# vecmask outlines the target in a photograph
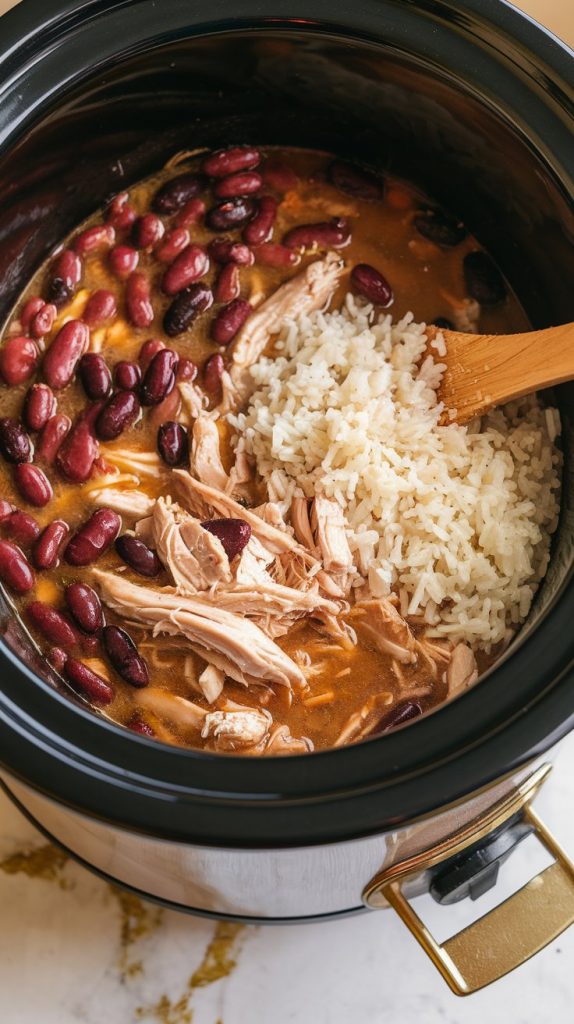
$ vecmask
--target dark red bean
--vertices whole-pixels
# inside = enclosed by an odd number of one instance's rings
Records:
[[[162,423],[168,420],[177,419],[180,413],[182,402],[180,392],[178,388],[174,388],[168,396],[161,402],[157,405],[153,406],[149,414],[148,421],[153,430],[157,430]]]
[[[241,266],[251,266],[254,262],[254,254],[248,246],[241,242],[233,242],[225,238],[215,238],[208,244],[208,254],[215,262],[223,264],[232,263]]]
[[[157,441],[158,452],[165,463],[171,467],[178,466],[187,461],[189,454],[189,439],[187,429],[180,423],[173,421],[162,423],[158,430]]]
[[[17,511],[16,507],[11,503],[4,499],[0,499],[0,524],[4,523],[12,514],[13,512]]]
[[[92,635],[98,633],[104,625],[104,617],[100,600],[97,594],[87,583],[77,582],[67,586],[64,595],[69,610],[83,632]]]
[[[110,392],[112,385],[112,378],[111,373],[103,357],[97,353],[86,353],[80,360],[78,368],[79,374],[84,390],[89,398],[95,401],[106,397]]]
[[[134,226],[133,235],[135,243],[139,248],[148,249],[156,245],[163,236],[165,232],[164,224],[156,214],[150,213],[143,216],[138,219]]]
[[[36,507],[43,507],[53,498],[53,489],[48,479],[42,469],[29,463],[22,463],[14,466],[14,482],[19,492],[28,503]]]
[[[351,275],[351,282],[356,291],[365,297],[371,302],[385,308],[392,304],[394,297],[392,289],[385,277],[377,270],[369,264],[357,264],[353,269]]]
[[[144,342],[140,349],[138,357],[143,375],[145,373],[154,356],[160,351],[166,347],[164,342],[160,339],[149,339],[148,341]]]
[[[163,277],[161,286],[164,293],[170,296],[175,295],[205,275],[209,270],[210,263],[208,255],[202,247],[192,244],[187,247],[174,261],[168,268]]]
[[[30,338],[23,336],[15,336],[7,339],[0,350],[0,376],[8,386],[17,386],[27,380],[35,371],[39,358],[39,350],[35,342]]]
[[[24,331],[28,331],[32,322],[38,313],[43,309],[46,304],[45,300],[38,296],[34,296],[27,300],[22,309],[19,316],[19,319],[21,327]]]
[[[146,722],[138,716],[133,716],[127,724],[127,726],[131,731],[143,736],[152,737],[156,736],[154,729]]]
[[[280,269],[284,269],[298,265],[301,261],[301,257],[299,253],[279,243],[268,242],[257,246],[255,250],[255,259],[257,264],[269,266]]]
[[[437,245],[445,248],[457,246],[466,236],[467,231],[463,223],[459,220],[438,210],[429,210],[415,214],[413,223],[418,232],[427,239]]]
[[[250,539],[252,531],[250,525],[242,519],[227,518],[205,521],[201,523],[202,527],[207,530],[219,539],[230,561],[244,549]]]
[[[174,337],[188,329],[198,316],[209,308],[213,302],[213,295],[211,289],[204,283],[196,283],[178,294],[166,311],[163,322],[164,331],[170,337]]]
[[[138,654],[136,646],[127,632],[119,627],[111,625],[104,627],[102,637],[105,650],[111,663],[121,677],[132,686],[139,688],[146,686],[149,681],[149,673],[145,659]]]
[[[59,472],[70,481],[77,483],[83,483],[89,478],[92,472],[94,462],[98,454],[99,446],[93,434],[93,429],[89,419],[85,416],[80,416],[69,433],[61,443],[56,458],[56,465]],[[100,407],[98,402],[96,409]]]
[[[210,209],[207,214],[206,221],[209,228],[215,231],[223,231],[236,229],[244,226],[254,217],[257,207],[254,200],[248,197],[238,197],[233,199],[225,200]]]
[[[500,272],[485,251],[474,251],[467,254],[464,259],[463,265],[465,281],[469,294],[482,305],[491,306],[503,301],[506,295],[506,286]]]
[[[83,524],[70,540],[65,550],[64,556],[68,565],[83,566],[93,563],[113,544],[120,530],[121,524],[120,516],[112,510],[107,508],[102,508],[95,511],[87,522]]]
[[[54,263],[48,285],[47,294],[48,301],[54,304],[59,308],[70,300],[74,294],[82,276],[82,262],[80,256],[71,249],[64,249],[59,255]]]
[[[168,233],[155,250],[154,254],[159,261],[169,263],[173,261],[176,257],[186,249],[190,242],[190,234],[186,227],[177,227]]]
[[[24,422],[29,430],[40,431],[44,427],[51,416],[55,413],[57,405],[56,399],[51,390],[46,384],[39,383],[31,386],[25,397],[22,414]]]
[[[15,510],[2,525],[7,535],[17,543],[27,547],[33,544],[33,543],[39,535],[41,529],[36,519],[27,513],[19,510]]]
[[[329,180],[340,190],[357,198],[375,200],[381,198],[383,194],[383,183],[375,174],[355,165],[342,161],[335,160],[331,164],[327,172]]]
[[[240,293],[240,285],[239,268],[234,263],[228,263],[222,267],[214,284],[214,293],[215,301],[219,303],[228,303],[239,297]]]
[[[34,573],[26,557],[19,547],[8,541],[0,540],[0,579],[11,589],[17,593],[22,594],[28,591],[34,586],[35,580]]]
[[[225,177],[218,180],[214,188],[214,194],[220,198],[230,198],[252,194],[258,192],[262,186],[263,182],[261,175],[256,171],[243,171]]]
[[[142,328],[150,326],[154,318],[154,312],[150,297],[150,284],[146,275],[140,272],[135,272],[128,278],[126,286],[126,303],[129,321],[136,327]]]
[[[141,406],[138,397],[131,391],[119,391],[110,398],[98,416],[95,425],[96,434],[101,440],[108,441],[116,439],[124,431],[134,424],[141,412]]]
[[[48,385],[54,390],[60,390],[67,386],[73,378],[78,362],[89,346],[90,336],[89,328],[82,320],[70,320],[61,328],[45,354],[43,362],[43,372]]]
[[[231,342],[252,312],[252,307],[248,301],[244,299],[236,299],[220,311],[212,323],[211,328],[211,337],[217,344],[226,345]]]
[[[244,146],[236,146],[212,153],[203,160],[202,171],[210,177],[220,178],[237,173],[241,171],[250,170],[258,165],[260,161],[260,154],[258,150],[252,147]]]
[[[131,227],[136,219],[137,215],[135,211],[129,202],[129,193],[124,191],[113,198],[106,210],[106,221],[119,231],[125,230]]]
[[[297,187],[299,179],[293,169],[282,161],[272,158],[266,161],[261,171],[262,176],[264,181],[267,186],[281,193],[284,193]]]
[[[63,614],[48,604],[40,601],[34,601],[26,606],[26,616],[35,628],[41,632],[52,643],[65,648],[73,647],[80,640],[77,632]]]
[[[169,180],[157,191],[152,200],[152,209],[158,214],[170,215],[177,212],[192,199],[199,195],[206,187],[205,179],[202,175],[192,172],[187,172]]]
[[[242,236],[244,241],[250,245],[256,246],[269,241],[272,235],[274,223],[276,218],[278,205],[276,199],[271,196],[267,195],[261,197],[258,201],[257,211],[254,217],[251,221],[243,230]]]
[[[349,244],[351,237],[351,230],[346,219],[334,217],[329,221],[300,225],[288,231],[283,240],[284,244],[291,248],[303,248],[316,246],[320,248],[342,248]]]
[[[119,389],[129,391],[136,390],[139,386],[142,375],[141,370],[137,363],[126,361],[121,361],[116,364],[114,372],[114,380],[116,385]]]
[[[0,451],[6,461],[15,464],[29,462],[32,457],[32,445],[29,437],[22,424],[14,418],[10,417],[0,418]]]
[[[104,705],[112,702],[114,698],[114,691],[107,681],[78,659],[68,657],[65,663],[63,671],[66,678],[73,688],[92,702]]]
[[[204,365],[204,384],[205,390],[211,394],[216,394],[219,390],[221,386],[221,380],[224,369],[224,362],[220,353],[215,353],[209,357]]]
[[[38,455],[47,463],[51,465],[54,461],[64,440],[68,434],[72,425],[71,420],[67,415],[62,414],[58,414],[50,417],[43,429],[38,444]]]
[[[140,391],[142,405],[157,405],[172,391],[175,385],[175,375],[178,359],[177,355],[172,349],[163,349],[154,356],[144,376]]]
[[[60,550],[69,533],[69,528],[66,522],[62,520],[55,520],[45,528],[35,542],[32,549],[32,560],[36,568],[40,570],[48,570],[57,566],[59,562],[59,556]]]
[[[197,378],[198,372],[197,365],[190,359],[184,357],[179,359],[176,374],[176,381],[187,381],[192,382]]]
[[[39,339],[43,337],[51,331],[57,315],[57,309],[55,305],[51,304],[44,304],[42,308],[38,311],[32,320],[30,327],[31,332],[34,338]]]
[[[86,255],[101,251],[113,245],[115,241],[115,229],[111,223],[101,224],[86,229],[79,234],[75,240],[74,245],[75,251],[81,255]]]
[[[422,714],[422,707],[417,701],[405,701],[398,704],[385,714],[380,719],[372,731],[381,732],[385,732],[395,728],[405,723]]]
[[[60,648],[56,647],[52,647],[48,653],[47,658],[49,662],[56,672],[60,673],[62,672],[67,660],[67,654]]]
[[[116,550],[120,557],[139,575],[150,578],[158,576],[162,569],[161,563],[156,553],[141,540],[130,534],[125,534],[117,538],[115,545]]]
[[[183,208],[178,213],[175,219],[175,223],[177,227],[189,227],[199,222],[205,214],[206,208],[204,201],[198,198],[194,198],[188,201]]]
[[[112,273],[117,277],[121,279],[126,279],[137,268],[139,260],[139,254],[136,248],[126,245],[114,246],[109,255],[109,263]]]

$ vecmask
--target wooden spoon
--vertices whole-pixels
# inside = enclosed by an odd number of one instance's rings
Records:
[[[463,423],[499,405],[540,389],[552,386],[574,378],[574,323],[540,330],[508,335],[480,335],[441,329],[447,351],[445,356],[440,356],[432,346],[428,349],[434,360],[446,366],[437,396],[454,415],[444,419]],[[430,326],[426,331],[430,343],[440,329]]]

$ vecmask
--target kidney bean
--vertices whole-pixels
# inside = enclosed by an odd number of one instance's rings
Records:
[[[220,178],[237,173],[241,171],[250,170],[258,165],[260,161],[260,154],[258,150],[252,147],[244,146],[236,146],[214,152],[204,159],[202,165],[203,172],[210,177]]]
[[[197,365],[190,359],[184,357],[179,359],[176,374],[176,381],[187,381],[192,382],[197,378],[198,372]]]
[[[60,648],[56,647],[52,647],[48,653],[47,658],[49,662],[56,672],[60,673],[62,672],[67,660],[67,654]]]
[[[240,553],[250,540],[252,531],[250,525],[242,519],[227,518],[204,521],[200,525],[219,539],[230,561]]]
[[[151,737],[155,737],[156,734],[153,728],[145,721],[137,716],[133,716],[127,724],[127,726],[131,731],[144,736]]]
[[[392,289],[384,276],[377,270],[369,264],[357,264],[353,269],[351,275],[351,281],[354,288],[371,302],[385,308],[392,304],[394,297]]]
[[[229,263],[223,266],[214,284],[214,296],[216,301],[220,303],[228,303],[235,299],[237,299],[240,293],[240,280],[238,266],[232,263]]]
[[[205,214],[206,208],[204,201],[198,198],[193,198],[186,203],[178,213],[175,219],[175,223],[177,227],[188,227],[198,223]]]
[[[138,397],[131,391],[119,391],[110,398],[98,416],[95,426],[97,436],[102,440],[107,441],[116,439],[125,430],[132,426],[140,414],[141,406]]]
[[[15,506],[6,500],[0,498],[0,525],[4,522],[11,516],[13,512],[17,510]]]
[[[288,231],[283,240],[284,245],[293,248],[302,248],[316,246],[324,248],[341,248],[349,244],[351,237],[351,232],[347,219],[334,217],[329,221],[297,226]]]
[[[385,732],[395,728],[405,723],[422,714],[422,707],[417,701],[405,701],[398,704],[385,714],[380,719],[372,731],[381,732]]]
[[[100,600],[97,594],[87,583],[77,582],[66,587],[64,596],[69,610],[82,631],[90,635],[99,633],[104,624],[104,616]]]
[[[58,414],[50,417],[43,429],[38,444],[38,453],[45,462],[51,465],[54,461],[64,440],[68,434],[72,425],[71,420],[67,415],[62,414]]]
[[[181,253],[186,249],[190,242],[190,234],[186,227],[177,227],[168,233],[155,250],[155,256],[161,262],[171,263]]]
[[[54,304],[59,308],[71,299],[76,290],[82,275],[82,262],[79,255],[71,249],[64,249],[55,261],[48,285],[47,294],[48,301]]]
[[[142,373],[145,373],[154,356],[160,351],[166,347],[164,342],[159,339],[149,339],[148,341],[144,342],[140,349],[138,357],[141,367]]]
[[[362,168],[344,161],[335,160],[330,165],[327,172],[329,180],[340,190],[358,198],[375,200],[381,198],[383,191],[382,181],[374,174]]]
[[[57,315],[57,307],[53,304],[45,303],[41,309],[36,314],[32,320],[30,327],[33,338],[40,339],[50,332],[52,328]]]
[[[171,467],[178,466],[187,461],[189,454],[189,438],[187,429],[180,423],[173,421],[168,421],[159,426],[157,437],[157,443],[158,451],[161,457],[166,464]]]
[[[433,325],[439,328],[439,329],[454,330],[454,325],[450,320],[445,317],[437,317],[432,321]]]
[[[67,648],[74,646],[79,640],[78,634],[62,613],[48,604],[40,601],[33,601],[25,607],[26,615],[34,627],[40,631],[52,643]]]
[[[29,463],[20,463],[14,467],[14,482],[21,495],[28,503],[36,507],[43,507],[53,498],[53,489],[43,470]]]
[[[177,354],[172,349],[163,349],[154,356],[144,376],[140,391],[142,405],[157,405],[172,391],[175,385],[175,372],[178,360]]]
[[[120,557],[138,574],[145,577],[154,578],[161,572],[162,566],[157,554],[138,538],[129,534],[124,534],[117,538],[115,545],[116,550]]]
[[[69,433],[61,443],[56,458],[56,466],[60,473],[69,480],[76,483],[83,483],[89,478],[92,472],[94,462],[98,454],[98,443],[93,434],[92,424],[87,416],[80,416]],[[99,411],[99,402],[96,407]]]
[[[467,231],[463,223],[459,220],[438,210],[429,210],[415,214],[413,223],[418,232],[424,237],[436,245],[443,247],[454,247],[465,238]]]
[[[109,263],[112,273],[117,277],[121,279],[127,278],[137,267],[139,260],[139,252],[131,246],[125,245],[118,245],[111,250],[109,256]]]
[[[48,385],[54,390],[60,390],[67,386],[71,381],[79,361],[89,346],[90,336],[89,328],[82,320],[70,320],[61,328],[45,354],[43,362],[43,372]]]
[[[192,244],[187,247],[174,261],[165,272],[161,286],[165,294],[172,296],[183,290],[203,276],[208,272],[210,264],[206,251],[202,247]]]
[[[93,400],[103,399],[109,394],[112,384],[111,373],[103,357],[96,353],[86,353],[80,360],[78,368],[81,381],[84,389],[88,397]]]
[[[57,404],[55,397],[49,387],[45,384],[38,383],[31,386],[25,396],[22,413],[24,422],[29,430],[36,431],[40,431],[45,425],[50,417],[55,413]]]
[[[48,570],[58,566],[60,550],[69,533],[69,528],[66,522],[62,520],[54,520],[42,532],[35,542],[32,548],[32,560],[36,568],[40,570]]]
[[[140,368],[137,363],[126,361],[121,361],[116,364],[114,372],[114,380],[117,387],[121,390],[132,391],[138,388],[141,381],[142,373]]]
[[[64,666],[64,675],[73,688],[91,701],[104,705],[112,702],[114,697],[114,691],[107,681],[81,661],[74,658],[68,657]]]
[[[255,259],[257,264],[269,266],[281,269],[293,267],[299,264],[302,256],[293,249],[288,248],[280,243],[267,242],[257,246],[255,249]]]
[[[234,242],[224,238],[215,238],[208,244],[208,255],[216,262],[222,264],[230,263],[242,266],[251,266],[254,262],[254,254],[248,246],[241,242]]]
[[[140,272],[133,272],[128,279],[126,286],[126,303],[129,321],[136,327],[144,328],[149,326],[154,318],[154,312],[150,297],[150,285],[147,276]]]
[[[103,628],[103,644],[110,661],[122,678],[133,686],[139,688],[146,686],[149,681],[149,673],[145,659],[137,653],[137,649],[132,639],[126,631],[116,626],[109,625]]]
[[[27,380],[35,371],[39,358],[39,351],[35,342],[30,338],[22,336],[8,338],[0,350],[0,376],[8,386],[16,386]]]
[[[112,509],[102,508],[95,511],[87,522],[83,524],[70,540],[65,550],[64,556],[69,565],[84,566],[93,563],[113,544],[119,532],[121,525],[120,517]]]
[[[138,248],[147,249],[151,248],[156,245],[163,236],[165,232],[165,227],[162,221],[156,214],[151,213],[144,215],[137,220],[134,226],[133,235],[134,241]]]
[[[27,300],[22,309],[19,316],[19,320],[22,328],[24,331],[28,331],[34,318],[43,308],[46,305],[45,300],[38,296],[34,296]]]
[[[255,215],[257,208],[254,200],[248,197],[237,197],[233,199],[224,200],[209,210],[206,217],[207,226],[212,230],[217,231],[231,230],[242,227],[248,223]]]
[[[244,241],[250,245],[256,246],[269,241],[272,235],[277,212],[277,201],[271,196],[267,195],[261,197],[258,201],[257,211],[253,219],[246,226],[243,230],[242,235]]]
[[[9,536],[18,543],[29,547],[36,539],[40,533],[40,527],[36,519],[27,513],[16,509],[3,524],[4,529]]]
[[[227,345],[236,335],[249,316],[252,311],[252,307],[248,301],[244,299],[235,299],[221,310],[212,323],[211,328],[211,337],[218,344],[223,345]]]
[[[19,547],[8,541],[0,540],[0,579],[11,589],[20,594],[27,592],[34,586],[35,580],[34,573],[26,557]]]
[[[506,287],[501,274],[485,251],[474,251],[467,254],[464,259],[463,265],[465,281],[469,294],[482,305],[494,305],[503,301],[506,295]]]
[[[216,394],[219,390],[221,385],[221,380],[224,369],[224,362],[220,353],[215,353],[209,357],[204,365],[203,373],[204,375],[204,386],[206,391],[212,394]]]
[[[262,177],[267,186],[279,192],[284,193],[297,187],[299,180],[294,170],[284,162],[277,159],[272,158],[267,160],[261,170]]]
[[[153,210],[157,213],[167,215],[175,214],[192,199],[199,195],[206,188],[206,181],[202,175],[192,172],[186,172],[164,183],[153,197],[151,205]]]
[[[113,245],[115,241],[115,229],[111,223],[101,224],[86,229],[79,234],[75,240],[74,245],[75,251],[81,255],[85,255],[100,251]]]
[[[178,418],[181,408],[182,402],[179,388],[175,387],[168,396],[161,402],[153,407],[150,412],[148,422],[153,429],[157,429],[164,421]]]
[[[259,191],[263,184],[263,180],[260,174],[256,171],[242,171],[219,179],[216,183],[214,189],[214,194],[221,198],[232,198],[238,196],[248,195]]]
[[[196,283],[185,289],[176,296],[164,315],[163,326],[165,332],[169,337],[173,337],[187,330],[198,315],[210,308],[213,302],[213,295],[211,289],[204,283]]]
[[[32,457],[32,445],[30,439],[23,426],[19,421],[11,417],[5,417],[0,419],[0,450],[5,460],[11,463],[22,463],[29,462]]]
[[[90,297],[82,314],[82,318],[86,324],[91,327],[96,327],[109,320],[115,317],[117,312],[117,307],[115,295],[111,291],[104,289],[98,289]]]
[[[106,211],[106,221],[119,231],[127,229],[134,223],[137,215],[135,211],[129,202],[129,193],[125,191],[115,196],[109,204]]]

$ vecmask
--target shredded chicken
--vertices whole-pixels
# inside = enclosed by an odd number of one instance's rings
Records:
[[[229,485],[229,478],[222,465],[220,450],[220,438],[217,423],[212,419],[206,416],[202,416],[195,420],[193,427],[190,464],[191,472],[201,481],[209,486],[225,491]]]
[[[265,754],[284,755],[304,754],[313,751],[314,746],[311,740],[306,737],[292,737],[288,725],[278,725],[272,731],[270,737],[265,747]]]
[[[401,663],[411,663],[416,662],[415,639],[408,624],[389,600],[384,598],[358,602],[354,610],[364,613],[357,620],[357,628],[365,633],[382,653],[387,654]]]
[[[335,747],[343,746],[350,742],[365,738],[375,730],[377,723],[380,719],[384,708],[392,704],[393,698],[391,692],[384,692],[379,694],[374,694],[368,699],[360,710],[349,716],[334,744]],[[375,724],[372,719],[373,713],[378,707],[380,710]]]
[[[182,697],[175,695],[169,691],[156,687],[145,687],[138,692],[138,703],[144,707],[149,709],[162,718],[167,718],[182,730],[201,730],[207,711],[198,705]]]
[[[133,449],[109,448],[101,446],[100,453],[109,464],[116,466],[121,470],[134,473],[141,477],[150,477],[156,479],[168,469],[156,453]]]
[[[153,542],[159,558],[170,572],[178,589],[184,592],[195,592],[204,590],[222,581],[231,579],[231,572],[228,558],[220,540],[201,526],[200,522],[176,505],[160,497],[153,507],[152,518]]]
[[[204,720],[201,735],[203,739],[214,738],[218,749],[231,751],[245,747],[255,747],[262,743],[266,738],[273,721],[271,714],[265,709],[250,709],[223,711],[219,710],[208,712]]]
[[[454,647],[450,661],[446,670],[446,678],[449,697],[453,697],[458,695],[473,684],[478,678],[478,669],[473,650],[466,644],[461,642]]]
[[[301,544],[305,546],[313,553],[315,553],[315,543],[311,526],[309,514],[309,503],[308,499],[302,496],[294,496],[291,505],[291,522],[297,539]]]
[[[201,417],[207,407],[207,397],[195,384],[185,381],[179,382],[177,386],[181,397],[187,420],[191,422]]]
[[[128,518],[141,519],[150,514],[154,506],[154,499],[149,497],[143,492],[135,489],[127,490],[120,490],[113,488],[102,488],[104,489],[91,491],[90,499],[96,506],[109,508]]]
[[[223,689],[225,677],[225,673],[219,668],[214,665],[207,665],[198,678],[198,685],[200,690],[208,703],[213,703],[220,695]]]

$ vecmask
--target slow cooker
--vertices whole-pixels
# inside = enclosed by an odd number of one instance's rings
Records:
[[[574,921],[574,869],[532,809],[532,801],[550,770],[555,746],[574,724],[574,598],[573,389],[567,384],[555,393],[563,417],[565,468],[561,520],[546,578],[521,636],[477,687],[417,723],[352,747],[290,758],[246,759],[171,748],[123,730],[74,701],[40,659],[7,600],[3,600],[0,651],[0,757],[2,785],[38,827],[91,868],[140,894],[195,913],[254,921],[312,920],[390,905],[399,912],[456,993],[463,994],[481,987],[520,963]],[[561,43],[501,0],[273,0],[51,0],[25,0],[0,23],[0,321],[34,270],[63,235],[115,192],[156,169],[177,149],[245,142],[294,144],[332,150],[412,179],[461,217],[499,261],[535,328],[574,320],[574,246],[573,55]],[[533,830],[552,853],[553,863],[514,896],[441,945],[428,933],[409,900],[428,890],[440,904],[475,898],[495,883],[499,863]]]

